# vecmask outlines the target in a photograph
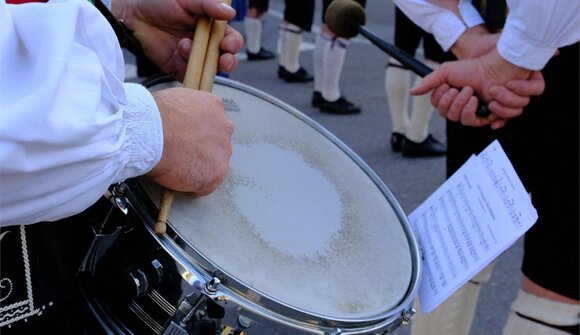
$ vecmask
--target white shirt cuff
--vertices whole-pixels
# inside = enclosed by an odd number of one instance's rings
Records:
[[[470,2],[466,1],[460,1],[458,8],[463,21],[468,28],[471,28],[478,25],[484,24],[484,21],[482,17],[475,7]]]
[[[117,182],[130,178],[142,175],[150,171],[154,166],[158,164],[161,158],[163,149],[163,130],[161,117],[154,99],[150,92],[142,85],[131,83],[125,83],[124,86],[128,102],[123,111],[123,117],[126,123],[126,138],[123,149],[123,155],[126,155],[126,166],[117,177]]]
[[[431,28],[431,32],[434,36],[439,45],[441,46],[444,51],[448,51],[453,45],[457,40],[467,29],[465,25],[456,15],[449,11],[444,11],[446,12],[440,14],[434,22]]]
[[[524,33],[514,24],[510,24],[505,26],[503,31],[498,41],[497,48],[499,53],[504,59],[513,64],[529,70],[538,71],[542,69],[553,56],[557,49],[553,47],[532,45],[531,41],[527,40]]]

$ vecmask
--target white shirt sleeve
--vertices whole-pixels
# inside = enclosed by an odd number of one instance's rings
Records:
[[[514,64],[530,70],[541,70],[555,53],[557,48],[573,44],[580,40],[580,0],[559,0],[555,1],[533,0],[508,0],[509,12],[505,26],[498,42],[498,51],[503,58]]]
[[[433,35],[444,51],[448,51],[451,47],[464,32],[468,28],[478,25],[483,24],[483,19],[472,5],[470,1],[464,0],[459,1],[458,8],[461,18],[454,13],[442,7],[437,6],[425,0],[394,0],[395,5],[408,17],[417,25]]]
[[[124,83],[124,61],[118,42],[109,24],[95,8],[85,0],[52,0],[47,3],[33,3],[18,5],[7,5],[4,0],[0,0],[0,116],[0,225],[30,224],[41,221],[52,221],[78,213],[95,203],[111,184],[146,173],[156,165],[161,157],[163,139],[161,119],[152,95],[143,86]]]

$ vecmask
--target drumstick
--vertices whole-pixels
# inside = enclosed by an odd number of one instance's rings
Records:
[[[214,79],[217,72],[219,57],[219,45],[225,33],[227,26],[227,21],[213,20],[205,16],[200,18],[196,26],[192,47],[185,74],[183,84],[185,88],[197,89],[208,92],[212,92]],[[158,218],[154,228],[155,233],[159,236],[165,234],[167,220],[174,196],[174,191],[162,187]],[[224,0],[221,2],[231,5],[231,0]]]
[[[217,72],[220,53],[220,43],[225,33],[227,26],[227,21],[214,20],[212,24],[210,37],[205,56],[205,65],[210,64],[213,66],[204,66],[199,89],[203,91],[210,92],[212,91],[215,77]],[[231,0],[222,0],[222,2],[231,5]]]
[[[204,16],[199,18],[196,27],[189,58],[183,82],[183,87],[189,88],[197,90],[200,89],[200,81],[202,76],[202,72],[206,62],[206,56],[212,25],[212,19],[206,16]]]

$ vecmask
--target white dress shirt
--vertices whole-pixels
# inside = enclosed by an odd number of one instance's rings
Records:
[[[57,220],[80,212],[96,202],[111,184],[149,172],[161,158],[163,142],[162,123],[152,95],[141,85],[124,83],[124,60],[115,34],[103,16],[87,0],[52,0],[47,3],[31,3],[19,5],[7,5],[4,0],[0,1],[0,225],[30,224],[35,222]]]
[[[511,63],[530,70],[539,70],[543,68],[559,47],[570,45],[580,40],[580,0],[559,0],[555,1],[535,0],[506,0],[509,10],[507,18],[497,46],[498,52],[503,58]],[[461,17],[457,17],[450,11],[432,4],[425,0],[394,0],[395,4],[412,20],[423,29],[432,33],[445,50],[449,49],[465,29],[478,24],[477,14],[469,0],[459,0],[458,4]]]

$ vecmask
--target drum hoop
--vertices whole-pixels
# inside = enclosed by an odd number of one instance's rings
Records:
[[[411,280],[402,300],[394,308],[374,316],[358,318],[337,318],[304,310],[281,301],[255,288],[250,288],[232,274],[226,273],[227,278],[220,287],[218,296],[222,295],[225,300],[232,300],[241,305],[250,308],[268,318],[275,321],[283,320],[291,326],[312,332],[314,325],[331,329],[340,328],[344,330],[356,328],[356,332],[348,332],[348,334],[369,334],[385,328],[402,315],[406,311],[410,310],[414,298],[418,292],[422,267],[420,252],[417,240],[412,230],[407,217],[391,192],[380,178],[359,156],[334,135],[300,111],[286,103],[276,98],[240,82],[221,77],[216,77],[216,83],[245,92],[281,108],[314,129],[342,150],[367,175],[393,208],[406,236],[410,251],[412,264],[416,265],[411,272]],[[192,246],[189,241],[176,230],[169,219],[166,235],[159,237],[153,231],[156,215],[156,206],[143,189],[137,180],[128,182],[133,194],[129,199],[133,206],[139,207],[140,214],[149,213],[141,218],[149,231],[158,241],[164,249],[182,265],[185,269],[204,282],[210,281],[216,271],[223,271],[220,267]],[[249,297],[258,294],[260,297],[259,302]],[[138,203],[143,199],[148,199],[147,205]],[[169,80],[157,79],[155,85]]]

